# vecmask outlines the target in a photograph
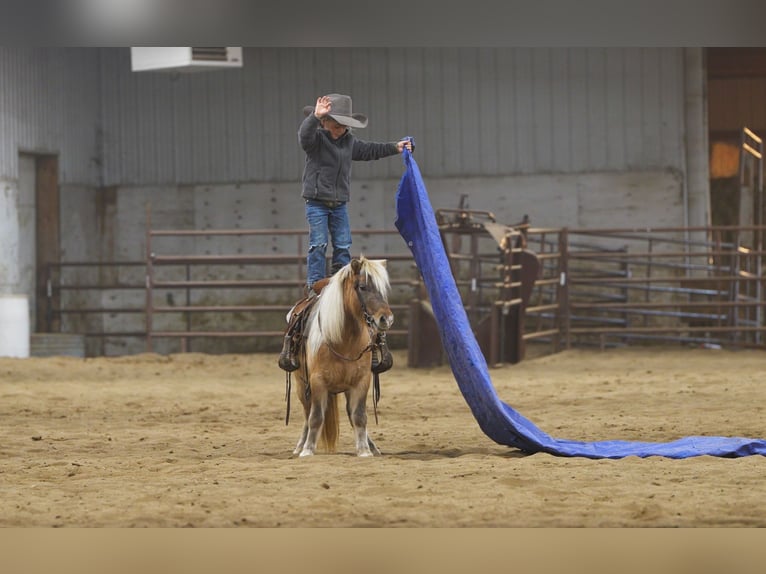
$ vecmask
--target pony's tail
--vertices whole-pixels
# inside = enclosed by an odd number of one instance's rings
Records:
[[[338,395],[335,394],[328,397],[327,405],[324,416],[324,421],[321,434],[321,441],[328,452],[335,452],[339,433],[338,400]]]

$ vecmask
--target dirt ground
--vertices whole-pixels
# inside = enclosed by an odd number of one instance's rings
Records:
[[[276,365],[276,355],[141,355],[128,357],[81,359],[69,357],[0,360],[0,527],[182,527],[361,527],[533,527],[766,526],[766,460],[761,455],[727,460],[708,456],[676,461],[662,458],[607,460],[570,459],[541,454],[527,456],[487,439],[473,418],[447,366],[431,369],[407,369],[405,352],[398,351],[394,368],[383,376],[378,425],[370,412],[370,431],[384,455],[363,460],[354,456],[351,427],[343,420],[338,452],[302,459],[290,456],[303,423],[299,403],[293,400],[290,424],[285,426],[284,374]],[[569,351],[490,370],[499,396],[553,437],[581,440],[614,439],[664,441],[691,435],[766,437],[766,353],[753,351],[651,349],[610,351]]]

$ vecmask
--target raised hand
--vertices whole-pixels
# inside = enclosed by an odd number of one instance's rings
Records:
[[[320,96],[316,102],[314,113],[315,116],[320,119],[331,111],[332,106],[330,98],[326,96]]]

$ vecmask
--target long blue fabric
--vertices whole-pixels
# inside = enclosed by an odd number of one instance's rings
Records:
[[[629,456],[645,457],[660,456],[677,459],[705,455],[724,457],[738,457],[752,455],[766,455],[766,440],[734,437],[691,436],[670,442],[644,442],[615,440],[595,442],[584,442],[552,438],[498,397],[491,381],[487,364],[472,331],[444,249],[436,220],[418,167],[411,154],[405,148],[404,155],[405,172],[401,179],[396,198],[397,219],[396,226],[412,252],[428,292],[445,351],[457,383],[482,431],[496,443],[517,448],[526,453],[542,452],[562,456],[617,459]]]

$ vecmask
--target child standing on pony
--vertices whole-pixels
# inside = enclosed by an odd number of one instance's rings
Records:
[[[341,94],[329,94],[318,98],[315,105],[304,107],[305,118],[299,127],[298,136],[299,142],[306,155],[305,165],[302,178],[302,197],[305,202],[306,219],[309,225],[309,246],[307,260],[307,297],[313,297],[316,291],[314,285],[327,276],[326,254],[328,242],[332,244],[331,274],[350,262],[351,234],[347,205],[350,197],[352,161],[370,161],[402,153],[405,147],[411,152],[413,148],[411,140],[406,139],[396,142],[368,142],[357,138],[350,129],[367,127],[368,119],[364,114],[353,113],[351,96]],[[297,368],[297,349],[290,343],[293,339],[287,332],[279,362],[280,367],[288,371]]]

